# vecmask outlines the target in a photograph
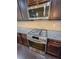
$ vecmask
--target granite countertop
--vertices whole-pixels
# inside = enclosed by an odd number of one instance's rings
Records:
[[[51,39],[60,40],[61,40],[61,26],[59,25],[61,25],[60,21],[44,21],[46,22],[42,21],[37,21],[25,22],[21,21],[23,22],[18,22],[17,27],[17,32],[28,34],[28,32],[29,32],[33,29],[46,29],[47,31],[47,38]],[[52,25],[52,26],[51,27],[51,25]]]
[[[50,39],[61,40],[61,31],[48,31],[47,33],[48,35],[49,40]]]
[[[51,39],[60,40],[61,40],[61,31],[52,31],[48,30],[47,33],[47,38]],[[18,27],[17,32],[28,34],[28,32],[32,31],[32,29],[27,29],[19,28]]]

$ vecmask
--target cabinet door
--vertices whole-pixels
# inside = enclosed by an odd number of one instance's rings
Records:
[[[28,45],[27,40],[27,35],[25,34],[21,34],[22,42],[23,45],[27,46]]]
[[[19,7],[21,11],[22,16],[22,20],[28,20],[27,7],[27,0],[19,0],[17,1],[19,6]]]
[[[17,43],[18,43],[22,44],[21,33],[17,33]]]
[[[37,4],[37,0],[28,0],[28,4],[29,6],[36,5]]]
[[[62,56],[60,56],[61,54],[61,43],[60,42],[56,40],[48,39],[47,49],[47,53],[48,53],[55,56],[60,57]]]
[[[22,19],[21,11],[18,5],[18,2],[17,5],[17,18],[18,22],[19,20],[23,20]]]
[[[56,20],[61,20],[61,0],[51,0],[51,4],[50,13],[49,19],[53,20],[58,19]]]
[[[28,5],[30,6],[40,4],[48,1],[50,0],[28,0]]]

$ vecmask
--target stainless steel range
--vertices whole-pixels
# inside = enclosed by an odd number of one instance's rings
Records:
[[[29,46],[30,50],[32,50],[41,54],[45,54],[47,41],[47,30],[41,29],[34,29],[27,34],[27,38],[29,41]]]

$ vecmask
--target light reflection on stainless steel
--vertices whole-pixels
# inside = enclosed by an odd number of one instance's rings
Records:
[[[27,39],[29,39],[29,40],[37,43],[41,43],[46,44],[47,42],[47,30],[41,29],[34,29],[27,34]]]
[[[32,35],[37,36],[47,37],[47,30],[41,29],[33,29],[32,31],[28,33],[28,34]]]

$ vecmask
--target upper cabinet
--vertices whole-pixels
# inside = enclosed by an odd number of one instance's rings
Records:
[[[28,20],[27,7],[27,0],[17,0],[18,8],[19,11],[20,9],[21,18],[22,16],[21,20]],[[20,17],[19,14],[17,14],[18,18]]]
[[[28,0],[28,19],[31,20],[43,19],[54,20],[61,20],[61,0]]]
[[[33,20],[42,19],[40,20],[44,19],[47,20],[45,19],[50,20],[57,20],[55,19],[60,20],[61,20],[61,0],[18,0],[17,3],[18,1],[17,12],[17,16],[18,20]]]
[[[28,6],[31,6],[43,3],[49,1],[47,0],[28,0]]]
[[[28,6],[35,5],[36,4],[36,0],[28,0]]]
[[[49,19],[54,19],[61,20],[61,0],[51,0],[51,4],[50,11]]]
[[[22,16],[21,11],[17,3],[17,19],[18,21],[22,20]]]
[[[48,1],[50,0],[38,0],[39,3],[43,3]]]

